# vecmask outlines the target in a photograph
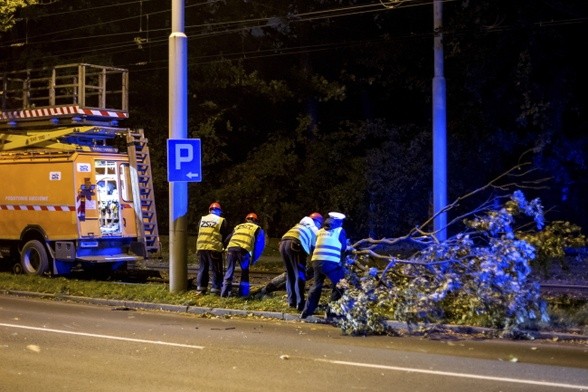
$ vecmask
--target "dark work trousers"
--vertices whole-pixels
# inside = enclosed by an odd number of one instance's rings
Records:
[[[249,271],[251,256],[244,248],[230,248],[227,252],[227,269],[225,274],[221,292],[221,297],[227,297],[231,295],[232,283],[235,270],[238,262],[241,269],[241,276],[238,294],[242,297],[248,296],[250,291],[249,275]]]
[[[220,293],[223,276],[223,256],[222,252],[207,250],[199,250],[198,252],[199,268],[197,276],[197,291],[206,292],[209,281],[209,276],[211,279],[211,293]]]
[[[279,243],[279,249],[286,271],[286,279],[285,283],[288,303],[290,307],[296,308],[300,311],[305,307],[305,289],[307,277],[306,270],[307,258],[307,254],[298,240],[285,238]]]
[[[336,286],[339,281],[345,277],[345,268],[340,263],[329,261],[318,260],[313,263],[314,273],[314,283],[309,292],[305,307],[301,315],[302,318],[312,315],[318,306],[320,300],[322,289],[324,284],[325,278],[329,278],[332,284],[332,288],[330,301],[336,301],[342,297],[342,291],[338,288]]]

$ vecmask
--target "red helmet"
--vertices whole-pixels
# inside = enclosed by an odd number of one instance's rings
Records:
[[[222,210],[222,209],[219,203],[218,202],[215,202],[211,203],[209,207],[209,211],[211,211],[215,209]]]
[[[252,221],[256,222],[258,221],[258,217],[255,213],[251,212],[246,217],[246,221]]]
[[[321,214],[317,212],[314,212],[309,215],[310,218],[316,221],[319,221],[322,226],[323,220],[323,218]]]

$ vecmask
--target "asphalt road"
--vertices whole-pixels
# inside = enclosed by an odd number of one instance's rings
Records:
[[[368,337],[342,336],[340,330],[328,325],[307,324],[296,321],[206,318],[192,314],[134,310],[0,295],[0,392],[39,391],[175,391],[452,391],[588,391],[588,346],[565,342],[543,341],[467,340],[448,336],[438,340],[409,337],[372,336]]]

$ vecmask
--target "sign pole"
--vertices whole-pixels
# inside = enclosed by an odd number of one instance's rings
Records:
[[[172,0],[172,26],[169,44],[169,139],[186,138],[187,134],[187,37],[184,32],[184,0]],[[180,293],[186,291],[188,283],[187,276],[187,231],[188,209],[188,182],[169,182],[169,269],[170,293]]]

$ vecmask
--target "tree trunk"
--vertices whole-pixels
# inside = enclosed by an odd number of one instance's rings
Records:
[[[262,297],[272,292],[281,290],[285,290],[286,274],[285,272],[275,277],[263,287],[252,290],[250,294],[251,296],[255,296]]]

